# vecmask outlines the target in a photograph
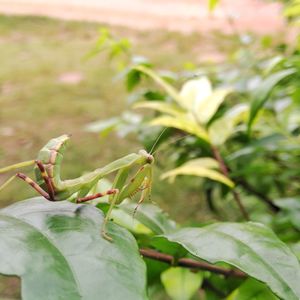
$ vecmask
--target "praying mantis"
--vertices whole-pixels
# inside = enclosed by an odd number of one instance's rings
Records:
[[[124,199],[129,198],[140,192],[141,194],[138,204],[144,201],[151,193],[152,180],[154,157],[143,149],[137,153],[133,153],[116,160],[101,168],[98,168],[77,178],[68,180],[62,180],[60,175],[62,159],[67,145],[70,139],[70,135],[64,135],[51,139],[39,152],[36,160],[26,162],[0,169],[0,172],[11,170],[21,166],[35,165],[35,169],[36,182],[23,173],[18,173],[5,182],[0,188],[0,191],[15,178],[20,178],[26,182],[41,195],[46,199],[50,201],[56,201],[69,200],[73,202],[80,203],[86,202],[101,197],[108,195],[110,205],[102,226],[101,231],[102,236],[109,241],[113,240],[107,233],[106,226],[110,218],[111,213],[114,206],[121,203]],[[110,174],[117,172],[111,188],[105,192],[92,195],[89,194],[101,179]],[[132,178],[128,178],[132,169],[138,169]]]

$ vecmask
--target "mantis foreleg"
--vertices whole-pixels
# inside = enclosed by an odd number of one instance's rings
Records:
[[[145,198],[149,195],[151,191],[152,175],[152,167],[150,164],[146,164],[139,169],[135,175],[129,182],[128,184],[124,184],[128,176],[128,169],[123,169],[119,171],[116,177],[115,181],[113,185],[114,188],[120,188],[120,191],[110,198],[110,206],[102,226],[101,232],[103,237],[108,240],[113,241],[111,237],[107,235],[106,226],[110,218],[111,213],[115,205],[121,203],[124,199],[132,197],[135,194],[140,191],[142,191],[141,197],[137,204],[142,203]]]

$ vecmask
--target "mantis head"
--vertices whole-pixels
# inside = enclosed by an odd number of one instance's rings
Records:
[[[146,150],[141,150],[139,151],[139,155],[140,155],[144,158],[145,158],[147,164],[152,164],[154,163],[154,159],[153,155],[149,154]]]

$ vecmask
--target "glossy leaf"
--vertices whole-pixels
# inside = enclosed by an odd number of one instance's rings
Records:
[[[176,128],[189,133],[197,136],[202,139],[206,141],[208,141],[208,136],[206,130],[200,126],[194,121],[191,119],[180,117],[172,117],[164,115],[159,117],[152,120],[149,124],[155,126],[160,126]]]
[[[202,274],[198,272],[199,273],[193,273],[188,269],[177,267],[173,267],[175,268],[170,268],[165,271],[161,274],[161,280],[165,288],[167,293],[172,300],[190,300],[200,287],[202,283]]]
[[[147,299],[145,291],[146,282],[145,275],[145,266],[140,257],[135,240],[128,231],[114,224],[109,224],[108,230],[114,242],[109,242],[102,238],[100,229],[103,218],[101,211],[90,205],[77,205],[66,201],[54,202],[47,201],[41,197],[27,200],[17,203],[4,209],[0,210],[0,273],[8,275],[16,275],[22,278],[22,299],[38,300],[59,299],[129,299]]]
[[[283,70],[273,74],[269,76],[263,81],[260,84],[255,93],[253,97],[253,100],[251,106],[249,119],[248,124],[249,129],[251,129],[252,124],[258,113],[268,99],[275,86],[282,80],[294,73],[296,72],[295,69],[286,69],[288,70]]]
[[[234,187],[234,183],[229,179],[223,175],[219,172],[211,168],[218,167],[218,163],[214,160],[210,158],[199,158],[201,159],[192,160],[186,163],[179,167],[174,169],[167,172],[162,175],[162,179],[170,178],[172,181],[179,175],[190,175],[208,178],[222,183],[232,188]]]
[[[279,299],[274,295],[266,285],[257,281],[253,279],[248,279],[238,288],[230,294],[231,295],[226,298],[226,300],[275,300]]]
[[[254,278],[267,284],[275,294],[284,299],[291,300],[295,300],[300,298],[300,267],[299,262],[290,249],[282,242],[277,237],[273,232],[262,224],[249,222],[244,224],[236,223],[218,223],[200,228],[186,228],[165,236],[168,240],[179,243],[184,247],[193,255],[210,263],[225,262],[240,269]]]

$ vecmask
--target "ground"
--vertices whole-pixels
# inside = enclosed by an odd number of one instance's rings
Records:
[[[0,0],[0,12],[7,13],[41,15],[55,17],[66,19],[104,22],[108,24],[126,26],[137,30],[154,29],[165,29],[189,33],[194,31],[203,32],[214,30],[220,30],[223,32],[232,33],[232,31],[250,31],[262,34],[278,32],[277,31],[283,29],[284,23],[280,15],[281,9],[279,4],[261,0],[222,0],[220,5],[212,15],[207,10],[207,0],[99,0]]]

